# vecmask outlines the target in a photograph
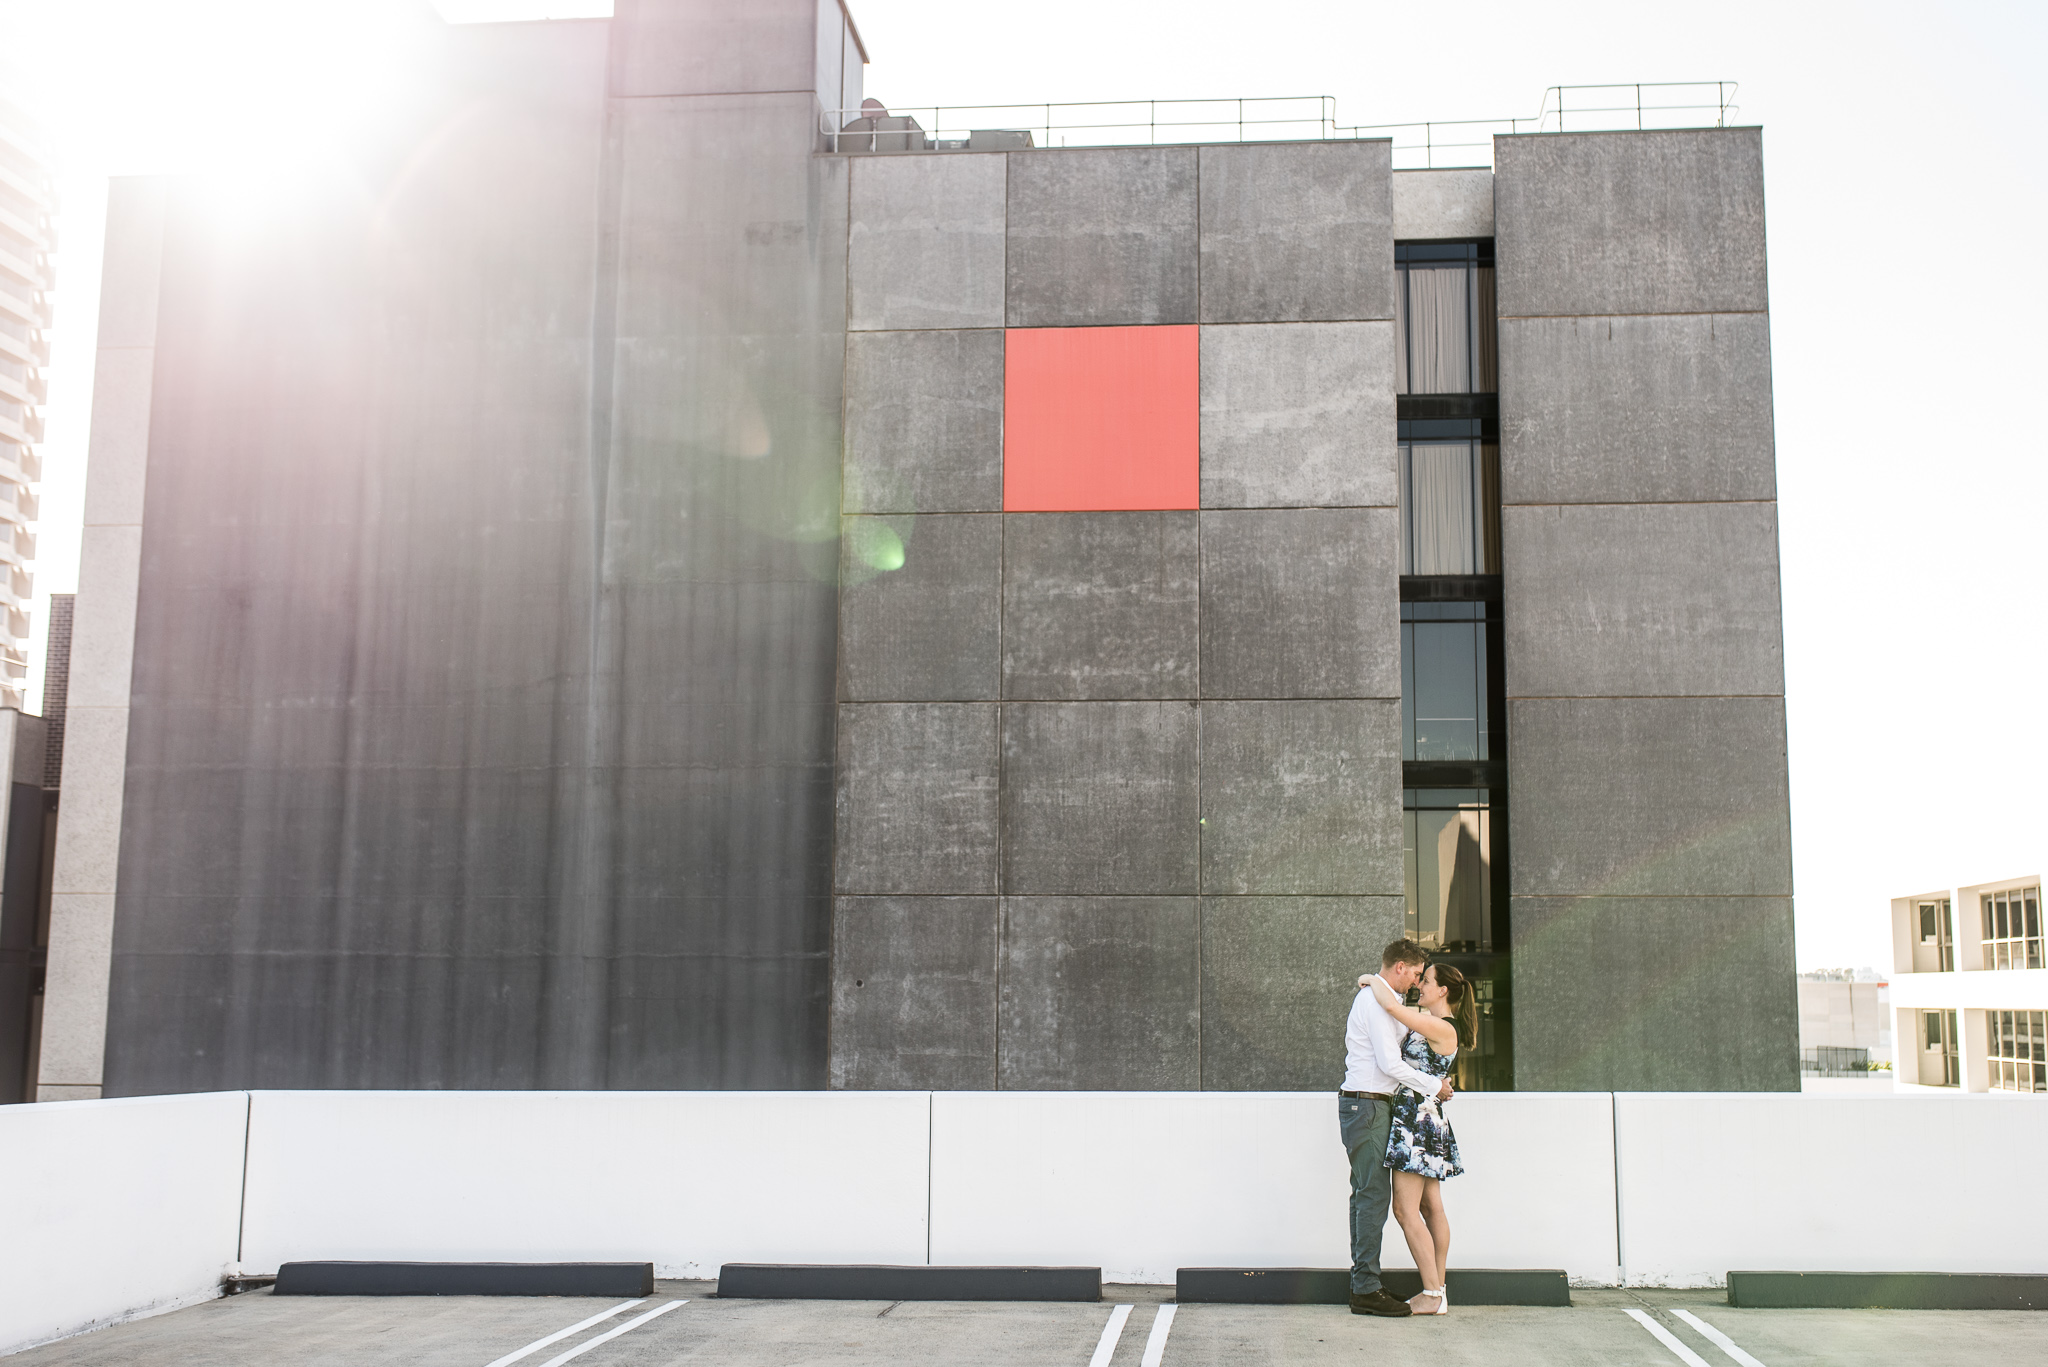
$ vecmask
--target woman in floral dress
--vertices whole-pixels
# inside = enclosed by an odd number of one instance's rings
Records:
[[[1403,1087],[1393,1106],[1386,1165],[1393,1170],[1392,1210],[1402,1229],[1425,1287],[1410,1303],[1417,1314],[1447,1314],[1446,1269],[1450,1230],[1440,1182],[1463,1171],[1455,1136],[1442,1111],[1442,1103]],[[1439,962],[1428,967],[1419,985],[1419,1009],[1407,1007],[1378,977],[1370,980],[1377,999],[1409,1032],[1402,1047],[1405,1060],[1436,1078],[1450,1075],[1460,1045],[1475,1034],[1476,1010],[1469,982],[1455,966]]]

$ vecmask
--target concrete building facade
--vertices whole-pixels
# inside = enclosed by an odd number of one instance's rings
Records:
[[[446,101],[368,198],[337,196],[230,241],[190,184],[125,181],[114,193],[56,873],[43,1096],[231,1087],[1271,1089],[1335,1086],[1352,979],[1406,928],[1477,977],[1490,1022],[1467,1085],[1548,1089],[1785,1089],[1798,1086],[1759,132],[1753,129],[1500,138],[1494,171],[1394,172],[1385,141],[1066,149],[830,150],[839,118],[860,105],[858,34],[836,0],[777,0],[741,11],[684,0],[622,0],[615,19],[450,30]]]

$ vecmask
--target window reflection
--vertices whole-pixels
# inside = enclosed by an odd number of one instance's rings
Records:
[[[1404,870],[1408,936],[1428,948],[1455,951],[1492,950],[1492,826],[1488,789],[1408,789],[1404,795]]]
[[[1462,602],[1411,602],[1402,604],[1403,758],[1408,761],[1484,761],[1492,758],[1487,705],[1488,669],[1486,603]]]

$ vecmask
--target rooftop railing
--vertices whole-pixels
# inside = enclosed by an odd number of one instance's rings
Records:
[[[825,112],[826,147],[833,151],[922,151],[1014,147],[1061,147],[1391,138],[1396,169],[1491,166],[1494,135],[1728,126],[1738,113],[1735,81],[1703,81],[1548,87],[1536,116],[1366,125],[1341,124],[1334,96],[1261,97],[1208,100],[1146,100],[970,106],[867,107]]]

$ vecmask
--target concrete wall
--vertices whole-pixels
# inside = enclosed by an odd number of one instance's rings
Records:
[[[1398,573],[1395,503],[1390,174],[1385,142],[851,158],[838,796],[831,1083],[846,1088],[1253,1089],[1336,1086],[1352,980],[1401,928]],[[1004,327],[1048,327],[1200,324],[1200,508],[1003,512]]]
[[[13,1293],[0,1304],[0,1351],[215,1294],[223,1275],[264,1275],[291,1259],[649,1260],[660,1276],[710,1277],[724,1261],[1099,1265],[1108,1281],[1169,1283],[1184,1266],[1343,1266],[1347,1260],[1346,1169],[1329,1094],[995,1093],[469,1093],[236,1093],[0,1109],[0,1152],[40,1178],[15,1192],[0,1262]],[[1717,1286],[1736,1269],[2048,1273],[2048,1179],[2037,1164],[2011,1164],[1993,1201],[1896,1201],[1896,1175],[1962,1142],[1987,1154],[2036,1154],[2048,1140],[2048,1105],[2009,1097],[1523,1093],[1465,1095],[1450,1107],[1467,1171],[1444,1189],[1458,1231],[1452,1266],[1563,1268],[1577,1285]],[[1390,1222],[1383,1247],[1387,1266],[1408,1266],[1404,1243]]]
[[[813,0],[747,6],[644,0],[609,22],[452,27],[428,114],[354,185],[249,224],[221,224],[195,186],[116,188],[95,433],[43,1076],[46,1096],[240,1086],[805,1087],[825,1080],[836,564],[847,166],[814,154],[818,33]],[[161,305],[147,249],[153,211],[163,217]]]
[[[0,1354],[109,1323],[215,1297],[237,1259],[249,1098],[243,1093],[0,1107],[0,1155],[18,1179],[9,1183],[4,1237],[0,1237],[0,1276],[9,1290],[0,1299]]]
[[[1757,129],[1509,137],[1496,140],[1504,598],[1517,1083],[1523,1088],[1793,1089],[1798,1086],[1785,724],[1760,137]]]

